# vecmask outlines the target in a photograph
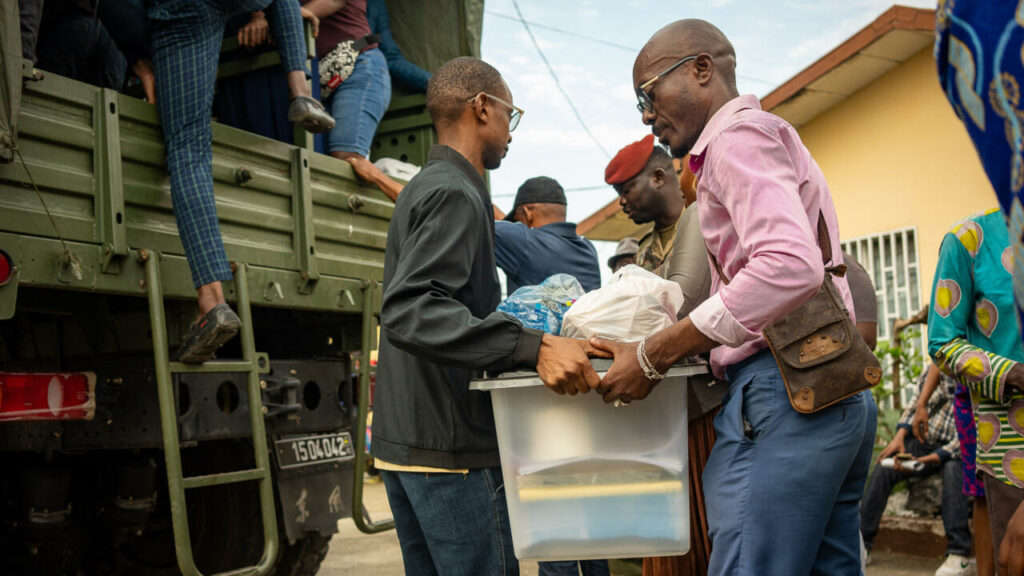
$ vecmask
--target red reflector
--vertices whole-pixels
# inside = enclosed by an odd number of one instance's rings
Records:
[[[90,372],[72,373],[8,373],[0,372],[0,421],[32,421],[45,420],[92,419],[95,408],[95,374]]]
[[[3,286],[9,282],[13,275],[14,268],[12,259],[7,253],[0,249],[0,286]]]

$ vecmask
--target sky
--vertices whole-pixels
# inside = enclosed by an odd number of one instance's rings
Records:
[[[567,191],[569,221],[579,222],[615,198],[615,191],[604,183],[604,168],[616,151],[650,132],[642,123],[632,88],[632,64],[638,52],[652,34],[669,22],[684,18],[702,18],[718,26],[732,42],[737,52],[737,80],[740,94],[766,95],[877,18],[894,3],[887,0],[516,0],[540,47],[587,128],[581,125],[518,18],[513,0],[485,0],[481,56],[502,73],[511,90],[515,104],[526,111],[500,168],[489,175],[494,202],[506,212],[511,208],[517,186],[530,177],[544,175],[557,179]],[[608,273],[604,262],[614,250],[613,243],[598,243],[603,272]],[[900,0],[902,5],[934,9],[935,0]]]

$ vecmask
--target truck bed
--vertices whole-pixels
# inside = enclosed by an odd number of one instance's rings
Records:
[[[60,264],[61,244],[20,160],[0,165],[0,249],[10,254],[17,270],[15,281],[0,289],[0,319],[14,313],[17,285],[45,287],[145,296],[144,269],[138,262],[139,250],[161,255],[164,290],[168,297],[190,299],[196,296],[174,219],[162,137],[156,107],[137,99],[52,74],[45,74],[44,79],[25,83],[18,122],[20,151],[60,232],[81,264],[81,278]],[[362,308],[361,293],[368,282],[378,286],[382,277],[386,232],[394,205],[377,190],[360,182],[346,162],[214,122],[213,159],[214,186],[223,239],[230,261],[247,262],[254,305],[357,313]],[[233,299],[234,286],[225,284],[226,297]]]

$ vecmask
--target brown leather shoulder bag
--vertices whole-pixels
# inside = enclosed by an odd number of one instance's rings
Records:
[[[763,334],[779,367],[791,405],[797,412],[814,413],[877,384],[881,377],[880,363],[858,332],[832,280],[832,276],[843,277],[846,271],[846,265],[829,266],[833,255],[827,226],[823,214],[819,211],[818,226],[818,245],[821,250],[826,273],[822,284],[817,293],[795,310],[764,328]],[[730,283],[713,254],[707,250],[717,272],[725,284]]]

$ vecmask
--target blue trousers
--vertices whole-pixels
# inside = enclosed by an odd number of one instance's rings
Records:
[[[235,14],[264,10],[284,65],[287,71],[305,70],[305,49],[300,10],[297,0],[153,0],[148,12],[152,54],[156,78],[157,103],[163,127],[168,169],[171,181],[172,201],[179,232],[195,287],[199,287],[217,281],[226,281],[233,278],[221,237],[213,192],[211,111],[220,48],[226,21]]]
[[[104,24],[85,14],[74,12],[42,29],[38,44],[38,63],[40,68],[94,85],[119,91],[123,89],[128,63]]]
[[[332,152],[349,152],[356,153],[368,158],[371,144],[379,123],[389,106],[391,97],[391,79],[386,58],[379,48],[374,48],[364,52],[358,56],[351,75],[330,95],[327,106],[336,123],[335,127],[328,133],[328,149]]]
[[[607,560],[583,560],[581,561],[563,561],[539,562],[539,576],[579,576],[582,572],[582,576],[610,576],[610,568]]]
[[[922,471],[906,475],[898,471],[877,466],[869,481],[862,505],[862,532],[867,550],[872,549],[888,499],[895,485],[908,477],[926,477],[940,472],[943,478],[941,512],[947,539],[947,554],[970,555],[972,542],[972,538],[969,527],[968,497],[963,493],[963,468],[960,459],[949,459],[943,463],[927,465]],[[911,435],[904,444],[908,452],[916,457],[924,456],[933,452],[938,446],[921,444]]]
[[[519,576],[519,564],[514,554],[503,482],[500,468],[472,469],[468,474],[454,473],[425,473],[381,471],[396,526],[407,576]]]
[[[853,576],[861,574],[859,551],[859,506],[871,457],[878,411],[868,390],[814,414],[800,414],[791,408],[778,367],[769,351],[763,351],[728,368],[729,389],[715,423],[716,441],[703,475],[705,497],[712,547],[709,575],[736,576]]]

